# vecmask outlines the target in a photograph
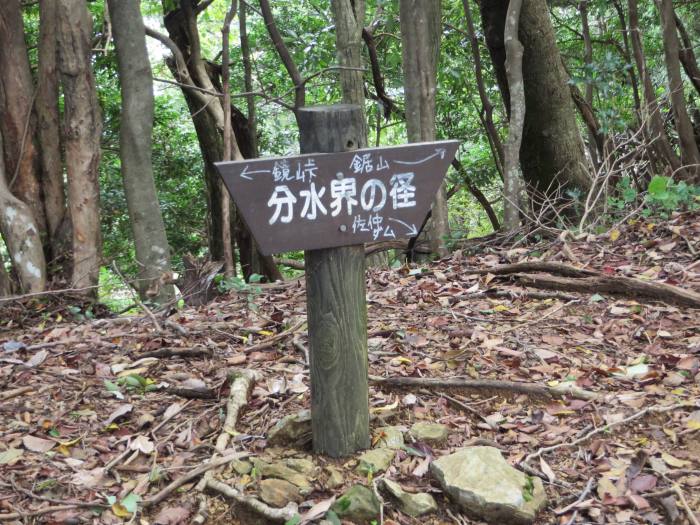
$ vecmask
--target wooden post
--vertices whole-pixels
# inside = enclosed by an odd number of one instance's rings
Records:
[[[367,317],[365,289],[365,263],[364,246],[359,245],[326,249],[305,251],[308,326],[310,354],[313,450],[317,453],[323,453],[333,457],[346,456],[370,446],[369,423],[367,340]],[[305,107],[298,110],[297,119],[299,124],[301,153],[334,153],[366,147],[362,109],[356,105],[341,105]]]

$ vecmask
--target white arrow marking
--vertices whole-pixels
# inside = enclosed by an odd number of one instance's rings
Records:
[[[442,148],[436,148],[433,154],[421,160],[417,161],[400,161],[396,160],[392,161],[396,164],[407,165],[416,165],[421,164],[429,160],[438,156],[442,159],[445,159],[446,149]]]
[[[249,165],[246,165],[242,172],[240,173],[240,177],[244,178],[248,180],[253,180],[253,178],[247,175],[251,175],[259,173],[271,173],[271,171],[269,170],[265,170],[249,171]]]
[[[389,221],[393,221],[397,223],[399,223],[406,227],[408,231],[407,234],[412,237],[416,236],[418,233],[418,231],[415,224],[410,225],[405,222],[398,219],[393,218],[389,218]]]

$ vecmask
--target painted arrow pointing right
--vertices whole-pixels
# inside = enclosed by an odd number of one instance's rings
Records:
[[[405,165],[416,165],[421,164],[438,156],[442,159],[444,159],[446,152],[446,148],[436,148],[433,154],[423,159],[416,161],[402,161],[396,160],[392,161],[396,164]]]
[[[407,228],[407,234],[411,237],[415,237],[418,233],[418,231],[415,224],[409,224],[405,222],[398,219],[392,218],[387,219],[391,221],[401,224]]]

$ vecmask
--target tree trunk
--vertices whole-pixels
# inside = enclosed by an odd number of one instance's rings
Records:
[[[686,73],[698,94],[700,94],[700,70],[693,48],[692,42],[684,25],[677,15],[675,17],[676,24],[681,38],[682,46],[679,51],[680,59]]]
[[[4,297],[12,295],[13,291],[12,282],[5,268],[5,262],[0,252],[0,297]]]
[[[616,11],[617,12],[623,39],[625,54],[625,59],[627,63],[632,63],[632,52],[630,48],[629,33],[623,8],[620,0],[613,0],[613,4]],[[638,113],[641,109],[641,103],[639,93],[639,89],[637,76],[633,67],[629,67],[628,71],[632,88],[632,92],[634,99],[635,108]]]
[[[504,153],[502,141],[493,121],[493,106],[487,94],[485,84],[483,78],[483,74],[480,50],[472,15],[469,0],[463,0],[463,6],[465,13],[467,23],[471,49],[474,62],[475,77],[482,106],[482,111],[483,115],[482,119],[488,135],[497,169],[503,178]]]
[[[588,11],[588,4],[589,0],[582,0],[579,4],[579,11],[581,19],[582,29],[582,33],[584,40],[584,62],[589,71],[593,61],[593,50],[591,38]],[[597,147],[598,141],[594,133],[589,126],[588,131],[588,149],[593,165],[597,168],[600,164],[600,160],[604,152]],[[585,87],[585,101],[592,111],[593,105],[593,85],[591,81],[587,81]]]
[[[516,230],[520,224],[520,212],[519,208],[520,182],[519,156],[526,113],[524,84],[522,67],[523,57],[523,47],[518,38],[518,29],[522,0],[510,0],[506,20],[504,36],[504,43],[506,51],[506,71],[510,94],[510,100],[511,106],[510,113],[509,132],[505,150],[504,188],[503,192],[504,202],[504,225],[507,230]]]
[[[637,68],[642,81],[645,103],[642,107],[642,120],[647,130],[647,140],[656,153],[656,155],[675,170],[679,168],[681,164],[680,160],[674,151],[667,137],[655,92],[647,68],[639,27],[639,18],[637,4],[637,0],[628,0],[629,24],[633,52]]]
[[[72,272],[72,285],[89,295],[95,295],[101,261],[101,240],[98,173],[100,158],[100,144],[102,123],[91,65],[92,20],[84,0],[59,0],[57,11],[58,61],[64,93],[64,129],[69,208],[73,229],[73,246],[74,262]]]
[[[676,130],[679,138],[681,157],[681,162],[684,166],[685,178],[690,182],[696,184],[700,183],[700,152],[695,141],[694,132],[687,110],[680,64],[679,53],[680,48],[672,0],[661,0],[658,4],[663,32],[663,38],[665,58],[671,102]]]
[[[9,174],[5,169],[5,163],[2,155],[0,155],[0,229],[15,269],[20,281],[20,287],[23,292],[39,292],[44,290],[46,282],[45,260],[40,236],[30,207],[12,194],[7,183],[7,178]],[[0,131],[0,152],[3,147],[3,137]],[[4,266],[0,272],[6,277]]]
[[[35,219],[35,225],[42,237],[46,234],[46,219],[39,175],[39,158],[34,139],[36,121],[33,116],[34,90],[27,50],[25,42],[20,0],[5,0],[0,5],[0,130],[4,138],[4,152],[8,187],[19,199],[29,206]]]
[[[585,193],[589,190],[591,182],[586,166],[583,142],[576,122],[574,109],[568,85],[568,79],[564,71],[545,0],[529,0],[523,4],[519,27],[519,38],[524,47],[523,65],[524,85],[526,101],[526,114],[520,158],[524,179],[531,189],[550,198],[558,196],[565,199],[569,198],[562,190],[576,190]],[[507,83],[505,65],[505,49],[503,40],[508,0],[481,0],[482,21],[490,54],[492,58],[500,90],[506,107],[510,108],[510,94]]]
[[[118,62],[118,70],[122,96],[122,110],[120,132],[120,152],[123,181],[135,246],[136,258],[139,268],[139,292],[142,298],[162,303],[172,300],[174,296],[173,285],[163,285],[163,276],[171,273],[169,246],[155,186],[152,162],[152,133],[154,109],[152,74],[145,41],[145,30],[138,0],[108,0],[114,39]]]
[[[60,139],[59,78],[57,68],[57,43],[56,26],[57,6],[55,0],[40,0],[40,28],[37,82],[36,112],[38,117],[38,137],[41,150],[41,172],[48,231],[53,260],[66,257],[66,253],[70,253],[70,242],[63,233],[71,229],[63,222],[69,220],[66,211],[66,202]]]
[[[407,133],[409,142],[435,141],[436,135],[435,116],[437,73],[437,68],[440,49],[441,21],[441,8],[439,2],[424,2],[417,0],[399,0],[400,16]],[[441,258],[449,254],[444,242],[450,235],[445,185],[443,181],[432,204],[432,215],[427,234],[430,240],[431,250]]]

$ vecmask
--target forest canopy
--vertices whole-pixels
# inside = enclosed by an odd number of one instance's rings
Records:
[[[0,233],[0,295],[67,289],[104,298],[129,282],[146,301],[163,302],[173,299],[173,283],[183,288],[183,271],[190,269],[197,280],[222,271],[220,286],[229,287],[251,280],[277,280],[304,268],[301,252],[263,256],[224,189],[213,166],[216,161],[298,153],[297,111],[303,106],[347,102],[361,105],[366,115],[367,146],[381,146],[453,138],[462,142],[446,180],[433,203],[431,216],[416,239],[367,247],[369,264],[389,264],[449,253],[470,238],[498,232],[541,238],[556,228],[601,232],[634,213],[659,214],[697,206],[700,175],[700,72],[696,56],[700,34],[699,2],[663,0],[563,1],[448,0],[441,2],[358,0],[319,1],[123,0],[6,0],[0,7]]]

